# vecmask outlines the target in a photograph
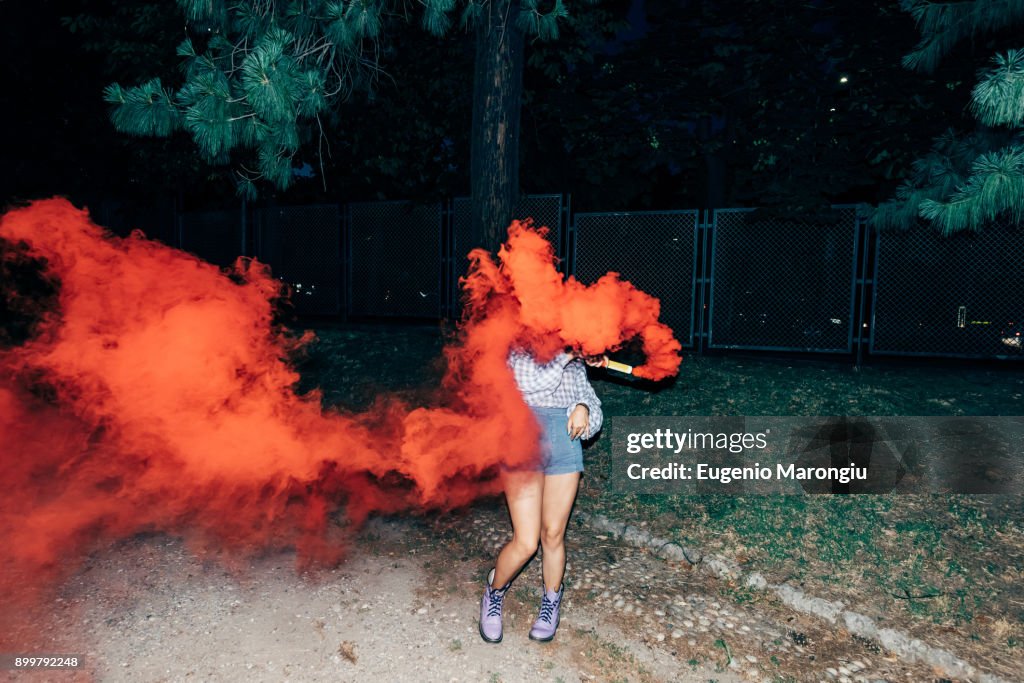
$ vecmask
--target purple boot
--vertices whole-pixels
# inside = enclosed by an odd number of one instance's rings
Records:
[[[541,603],[540,612],[529,633],[529,638],[536,641],[547,642],[554,638],[560,619],[560,606],[564,590],[563,584],[557,592],[546,590]]]
[[[481,603],[481,612],[479,624],[479,631],[481,636],[486,642],[495,643],[501,642],[503,636],[502,621],[502,614],[503,600],[510,586],[510,582],[500,589],[491,588],[495,572],[493,568],[487,578],[487,583]]]

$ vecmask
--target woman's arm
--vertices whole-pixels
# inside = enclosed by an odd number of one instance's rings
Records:
[[[601,428],[603,424],[603,413],[600,401],[588,380],[584,363],[577,359],[567,365],[565,369],[566,379],[572,389],[573,403],[567,408],[567,416],[571,415],[577,404],[587,406],[589,415],[587,431],[581,436],[586,439],[592,438]]]

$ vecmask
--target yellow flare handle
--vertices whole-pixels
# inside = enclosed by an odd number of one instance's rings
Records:
[[[606,368],[612,370],[625,374],[632,374],[633,370],[633,366],[628,365],[623,363],[612,360],[608,360],[607,363]]]

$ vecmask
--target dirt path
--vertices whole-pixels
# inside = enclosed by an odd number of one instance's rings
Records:
[[[733,683],[742,679],[701,666],[680,668],[675,658],[600,622],[589,610],[573,610],[565,616],[556,642],[538,645],[526,638],[534,607],[510,598],[504,643],[488,645],[476,633],[480,562],[454,559],[441,547],[420,546],[413,554],[406,554],[416,530],[400,523],[372,524],[341,567],[313,578],[296,575],[293,555],[267,556],[239,576],[190,556],[179,542],[162,537],[135,539],[97,556],[64,590],[64,600],[73,606],[64,619],[67,628],[82,627],[88,663],[97,681],[168,681],[191,680],[242,681],[585,681],[592,680],[708,682]]]
[[[885,682],[937,680],[933,672],[907,666],[795,614],[779,604],[608,539],[574,521],[570,528],[570,562],[564,618],[555,642],[540,645],[525,638],[539,598],[539,562],[535,561],[517,580],[507,600],[505,641],[499,645],[484,644],[476,631],[481,580],[507,531],[503,508],[484,505],[459,515],[433,521],[377,520],[364,529],[343,565],[313,577],[296,575],[293,555],[283,554],[263,558],[239,574],[194,558],[179,541],[161,536],[132,539],[94,557],[63,590],[60,629],[79,636],[94,679],[105,681],[504,681],[613,681],[703,683],[789,683],[797,681]],[[9,680],[61,680],[17,673]]]

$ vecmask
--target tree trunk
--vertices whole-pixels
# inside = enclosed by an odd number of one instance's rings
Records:
[[[723,208],[726,195],[726,174],[727,168],[723,150],[720,145],[715,145],[715,135],[712,131],[712,122],[710,116],[705,116],[698,122],[697,131],[698,139],[702,141],[706,183],[703,208],[710,209]]]
[[[471,205],[473,246],[482,246],[493,251],[502,242],[519,198],[519,148],[521,100],[525,42],[523,32],[515,25],[519,9],[519,0],[488,0],[476,25],[476,52],[474,78],[471,159]]]

